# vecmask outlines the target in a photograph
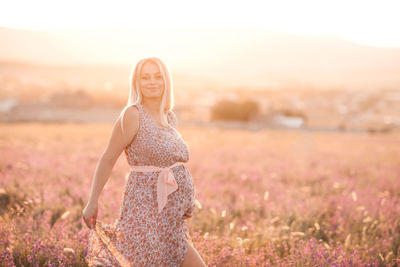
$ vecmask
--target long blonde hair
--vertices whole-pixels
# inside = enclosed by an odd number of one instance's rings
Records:
[[[161,125],[168,128],[168,122],[167,117],[168,111],[172,110],[174,105],[174,94],[171,77],[167,67],[159,58],[155,57],[149,57],[141,60],[136,64],[135,68],[132,68],[130,77],[129,90],[129,97],[126,105],[123,109],[120,114],[121,120],[121,125],[122,131],[124,134],[123,122],[126,109],[132,105],[136,105],[142,102],[142,95],[140,87],[140,76],[143,65],[147,62],[152,62],[157,64],[164,81],[164,89],[160,106],[160,111]]]

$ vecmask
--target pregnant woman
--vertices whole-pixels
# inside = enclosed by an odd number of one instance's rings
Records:
[[[195,191],[192,177],[185,164],[189,159],[189,150],[177,128],[178,124],[176,116],[172,110],[174,102],[172,84],[168,70],[163,62],[155,57],[139,60],[131,75],[128,105],[124,107],[114,126],[109,142],[97,165],[88,202],[82,213],[84,222],[90,229],[86,259],[88,266],[206,266],[191,242],[186,220],[193,216]],[[98,211],[98,198],[118,158],[123,150],[131,169],[125,184],[125,189],[119,217],[114,224],[106,224],[96,220]]]

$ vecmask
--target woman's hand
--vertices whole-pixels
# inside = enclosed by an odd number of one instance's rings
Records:
[[[97,201],[96,203],[89,202],[82,212],[83,219],[88,228],[92,229],[93,228],[95,227],[98,213],[98,205]]]
[[[182,219],[185,220],[190,218],[193,217],[193,212],[195,207],[194,203],[184,214]]]

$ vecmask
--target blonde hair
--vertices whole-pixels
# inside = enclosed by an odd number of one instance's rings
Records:
[[[121,120],[121,124],[122,132],[124,133],[123,123],[124,119],[124,115],[127,108],[133,105],[136,105],[142,102],[142,95],[140,85],[140,76],[142,69],[143,65],[148,62],[152,62],[157,65],[163,78],[164,82],[164,89],[160,106],[160,111],[161,125],[168,128],[168,122],[167,117],[168,111],[172,110],[174,103],[174,95],[171,76],[166,66],[159,58],[155,57],[149,57],[141,60],[136,64],[135,68],[132,68],[130,77],[129,90],[129,97],[126,105],[123,109],[120,114]]]

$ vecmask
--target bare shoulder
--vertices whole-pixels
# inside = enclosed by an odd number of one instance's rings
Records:
[[[124,109],[121,113],[120,120],[121,118],[121,128],[123,133],[129,133],[129,135],[134,135],[136,134],[139,127],[139,111],[137,106],[133,105],[132,105],[124,108]]]
[[[120,115],[115,122],[110,139],[105,151],[102,156],[104,158],[108,160],[114,164],[123,150],[131,143],[133,139],[139,131],[139,112],[137,108],[132,106],[125,106],[121,112]]]
[[[137,106],[135,105],[131,105],[127,107],[126,112],[127,116],[131,118],[139,118],[139,110]]]

